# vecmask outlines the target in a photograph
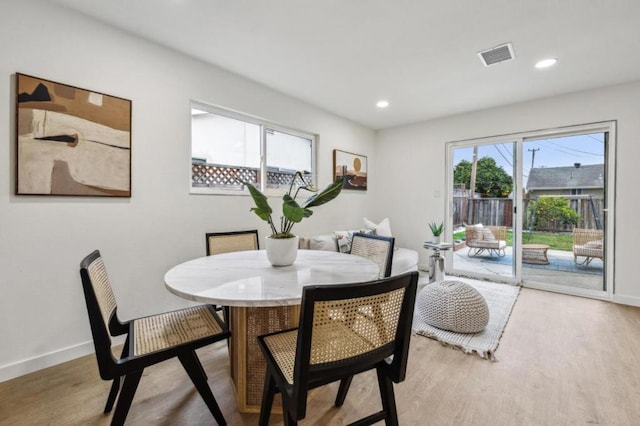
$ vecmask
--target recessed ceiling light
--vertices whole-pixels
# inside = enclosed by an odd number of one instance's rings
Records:
[[[377,102],[376,105],[379,108],[387,108],[389,106],[389,102],[385,100],[381,100]]]
[[[545,59],[538,62],[535,65],[536,68],[546,68],[554,65],[557,63],[557,59],[553,58],[548,58],[550,59]]]

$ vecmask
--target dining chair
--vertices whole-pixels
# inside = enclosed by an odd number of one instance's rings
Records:
[[[95,250],[83,259],[80,265],[80,272],[99,371],[102,380],[114,380],[103,413],[110,413],[118,396],[118,401],[111,421],[111,425],[122,425],[125,421],[139,382],[145,368],[171,358],[177,357],[219,425],[226,425],[224,417],[207,382],[206,374],[195,351],[199,348],[221,340],[227,339],[229,335],[228,327],[218,317],[211,306],[205,305],[197,306],[123,322],[118,319],[116,301],[100,251]],[[112,351],[112,336],[126,335],[121,357],[115,358]],[[122,388],[120,390],[120,377],[124,377]]]
[[[259,250],[259,245],[258,230],[248,230],[246,231],[216,232],[206,233],[206,256],[237,251],[254,250]]]
[[[350,254],[356,255],[367,258],[373,261],[378,265],[380,273],[379,278],[389,277],[391,274],[395,237],[390,237],[358,233],[353,233]]]
[[[258,337],[259,346],[266,360],[267,366],[259,423],[263,426],[268,425],[275,394],[280,393],[282,398],[284,425],[294,425],[306,416],[307,395],[309,390],[372,369],[376,370],[383,409],[353,424],[368,425],[384,420],[387,425],[398,425],[393,383],[400,383],[405,379],[413,313],[417,287],[418,272],[411,272],[401,275],[364,283],[307,286],[303,288],[299,328],[276,332]],[[339,392],[335,401],[335,406],[342,406],[347,394]]]
[[[205,234],[206,240],[206,256],[239,251],[259,250],[258,230],[247,230],[243,231],[213,232]],[[222,311],[225,322],[229,322],[229,306],[223,306],[215,305],[214,308],[217,312]]]

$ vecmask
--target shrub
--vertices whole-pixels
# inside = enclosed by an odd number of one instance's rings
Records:
[[[580,215],[569,206],[568,200],[558,197],[541,197],[529,206],[529,210],[530,218],[535,210],[534,229],[539,230],[558,230],[561,225],[578,225],[581,219]]]

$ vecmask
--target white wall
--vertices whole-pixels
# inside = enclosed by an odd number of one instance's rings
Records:
[[[422,242],[430,236],[427,223],[445,219],[445,142],[612,120],[617,120],[616,223],[614,301],[640,306],[640,282],[637,278],[637,243],[640,239],[640,229],[637,225],[639,202],[637,183],[640,178],[638,163],[640,156],[640,121],[637,116],[640,109],[640,82],[627,84],[544,99],[425,122],[378,132],[376,154],[378,161],[384,160],[384,167],[378,166],[372,178],[372,186],[376,188],[372,210],[391,217],[394,235],[407,246],[420,251],[421,263],[426,263],[428,252],[422,248]]]
[[[337,148],[373,156],[374,132],[217,68],[202,63],[43,2],[2,2],[0,14],[0,39],[3,45],[0,64],[0,208],[0,381],[91,352],[91,339],[78,270],[79,261],[94,248],[102,250],[124,319],[178,307],[187,304],[164,289],[163,274],[176,263],[205,254],[204,232],[256,228],[264,237],[268,229],[249,209],[252,203],[249,197],[189,195],[190,166],[190,99],[209,102],[320,135],[319,152],[319,186],[327,185],[332,179],[332,150]],[[15,196],[14,72],[27,74],[132,100],[132,199]],[[293,229],[301,235],[360,226],[369,195],[347,191],[336,200],[317,209],[315,215]]]

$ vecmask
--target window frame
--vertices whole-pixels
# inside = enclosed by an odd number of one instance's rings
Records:
[[[193,134],[192,109],[199,109],[206,112],[228,118],[259,126],[260,130],[260,139],[259,186],[255,186],[267,196],[282,196],[289,188],[267,188],[267,132],[271,130],[311,140],[311,171],[312,175],[311,184],[316,188],[318,179],[317,162],[317,154],[319,135],[311,132],[304,131],[255,116],[200,101],[191,100],[189,109],[190,125],[189,194],[228,195],[240,195],[245,196],[250,195],[245,186],[241,189],[202,187],[193,187]]]

